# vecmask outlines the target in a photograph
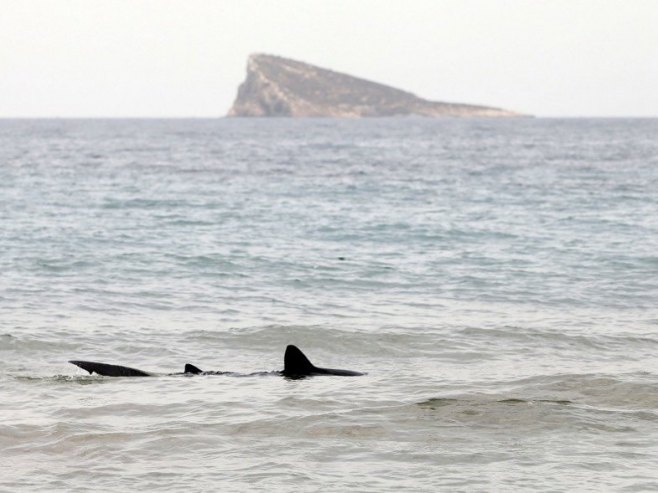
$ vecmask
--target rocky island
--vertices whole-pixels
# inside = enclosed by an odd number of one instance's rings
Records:
[[[432,117],[511,117],[524,115],[503,109],[466,104],[428,101],[405,91],[305,63],[277,56],[262,54],[252,54],[248,60],[246,79],[239,87],[236,99],[228,114],[231,117],[379,117],[413,115]]]

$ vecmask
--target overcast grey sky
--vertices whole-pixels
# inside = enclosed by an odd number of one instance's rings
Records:
[[[270,0],[0,0],[0,117],[138,116],[220,116],[226,113],[244,76],[248,53],[263,52],[289,57],[405,89],[431,100],[492,105],[542,116],[658,116],[658,0]]]

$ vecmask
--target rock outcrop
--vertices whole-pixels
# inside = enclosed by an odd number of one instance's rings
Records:
[[[411,93],[380,84],[305,63],[271,55],[253,54],[248,58],[247,77],[239,87],[237,97],[227,116],[236,117],[379,117],[409,115],[416,115],[432,117],[506,117],[523,115],[507,110],[483,106],[429,101],[418,97]]]

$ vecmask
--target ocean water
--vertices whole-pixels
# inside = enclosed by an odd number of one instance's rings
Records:
[[[0,491],[270,491],[372,492],[395,491],[658,491],[658,119],[377,120],[52,120],[0,120]],[[297,344],[316,365],[368,372],[362,377],[317,377],[300,380],[247,373],[281,369],[285,345]],[[67,362],[72,358],[127,365],[163,375],[151,378],[93,377]],[[246,376],[168,376],[190,362],[204,369],[234,371]]]

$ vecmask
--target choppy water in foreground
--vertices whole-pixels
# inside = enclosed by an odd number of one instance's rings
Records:
[[[96,120],[0,121],[0,490],[5,491],[537,491],[657,491],[658,485],[658,120],[392,120]],[[296,343],[317,365],[366,371],[365,377],[287,380],[280,377],[174,376],[111,379],[87,375],[66,360],[86,359],[127,365],[154,372],[181,371],[187,361],[207,370],[257,371],[281,369],[284,347]]]

